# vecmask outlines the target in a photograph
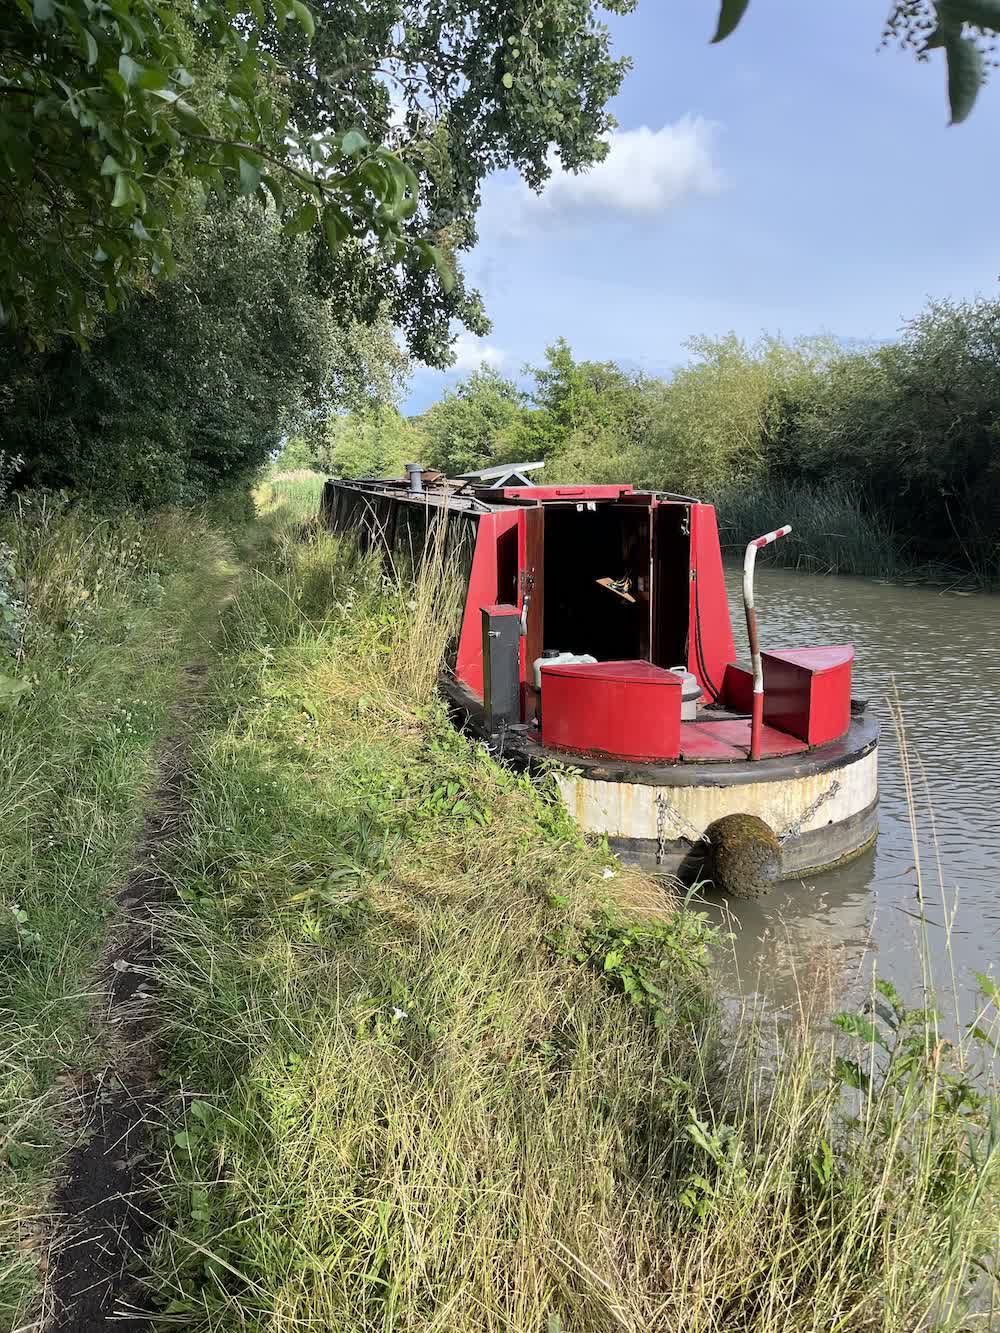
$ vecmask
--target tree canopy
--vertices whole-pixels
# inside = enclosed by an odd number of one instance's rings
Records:
[[[201,212],[188,226],[178,276],[105,319],[104,334],[84,350],[65,340],[44,349],[0,343],[5,373],[0,383],[0,451],[24,458],[18,482],[100,493],[104,498],[146,504],[198,500],[230,485],[245,482],[271,455],[287,431],[321,432],[324,419],[346,406],[358,408],[395,400],[408,364],[385,317],[361,324],[346,318],[328,274],[330,255],[309,236],[286,237],[274,213],[245,201],[232,209],[216,203]]]
[[[514,458],[521,446],[522,396],[515,382],[503,376],[494,367],[482,366],[449,391],[420,418],[420,426],[426,443],[424,453],[426,462],[452,476]]]
[[[339,256],[359,318],[386,307],[416,355],[431,364],[445,362],[454,319],[482,332],[486,325],[478,295],[465,290],[455,258],[475,242],[474,220],[482,179],[490,171],[513,166],[536,188],[551,172],[551,151],[570,171],[586,167],[607,152],[608,101],[618,90],[628,62],[611,56],[609,35],[592,0],[515,0],[503,5],[470,0],[310,0],[82,0],[9,0],[0,17],[0,319],[42,341],[59,332],[85,338],[100,310],[113,308],[173,266],[172,242],[197,190],[271,203],[289,234],[316,229]],[[607,11],[628,12],[636,0],[603,0]]]

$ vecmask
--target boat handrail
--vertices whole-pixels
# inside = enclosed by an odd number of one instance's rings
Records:
[[[743,580],[743,597],[752,665],[753,687],[751,722],[751,740],[749,758],[754,761],[760,759],[763,722],[763,673],[754,600],[753,580],[757,552],[791,532],[791,525],[786,525],[750,541],[745,549]]]

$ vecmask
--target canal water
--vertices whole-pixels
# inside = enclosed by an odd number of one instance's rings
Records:
[[[957,1003],[966,1022],[974,1015],[977,970],[999,979],[1000,945],[1000,597],[842,577],[816,576],[767,567],[766,557],[758,562],[756,597],[763,648],[854,642],[856,653],[853,693],[867,700],[881,722],[879,839],[874,849],[836,871],[776,886],[759,904],[708,897],[709,910],[733,935],[721,958],[730,990],[782,1007],[799,1003],[803,992],[820,985],[844,1004],[866,993],[873,968],[916,1002],[930,966],[932,982],[950,1014]],[[738,571],[728,576],[738,655],[745,656],[745,629]],[[894,713],[901,717],[912,788],[910,796]]]

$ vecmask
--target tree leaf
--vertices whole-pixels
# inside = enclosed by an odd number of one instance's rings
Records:
[[[54,0],[33,0],[33,6],[32,11],[35,22],[46,22],[55,16],[55,5]]]
[[[114,194],[112,200],[112,207],[121,208],[133,201],[133,195],[129,178],[125,172],[120,172],[116,177]]]
[[[284,227],[284,233],[291,237],[309,231],[318,221],[318,211],[315,203],[309,202],[304,205]]]
[[[945,26],[950,23],[957,25],[966,22],[988,30],[1000,30],[1000,0],[942,0],[937,7],[938,11],[939,23]]]
[[[443,289],[446,294],[450,293],[454,288],[456,283],[456,275],[450,262],[437,245],[428,245],[428,251],[433,262]]]
[[[123,52],[119,58],[118,65],[118,73],[124,81],[127,87],[135,86],[144,71],[144,67],[127,54]]]
[[[168,75],[163,69],[156,67],[140,67],[141,71],[136,81],[136,86],[145,90],[159,90],[165,88],[170,81]]]
[[[344,155],[350,157],[356,156],[370,148],[370,140],[359,130],[353,127],[344,134],[341,147]]]
[[[315,37],[315,23],[311,11],[301,0],[290,0],[290,14],[294,15],[310,41]]]
[[[249,195],[255,193],[260,184],[262,174],[259,165],[240,154],[239,161],[240,189],[242,194]]]
[[[502,83],[505,88],[509,90],[513,87],[514,80],[513,75],[509,72],[505,72],[502,78]]]
[[[951,114],[950,124],[955,125],[962,123],[969,115],[976,101],[982,80],[983,68],[982,55],[973,39],[959,37],[948,40],[945,46],[948,70],[948,95]]]
[[[729,36],[736,29],[748,8],[749,0],[722,0],[716,32],[712,39],[712,44],[720,42]]]
[[[332,205],[328,205],[323,211],[322,222],[325,239],[332,254],[341,243],[350,233],[350,228],[341,210]]]
[[[110,154],[105,156],[100,169],[100,174],[104,176],[118,175],[126,169]]]
[[[93,35],[88,29],[84,29],[83,34],[87,58],[87,62],[88,68],[92,68],[97,62],[99,53],[97,43]]]

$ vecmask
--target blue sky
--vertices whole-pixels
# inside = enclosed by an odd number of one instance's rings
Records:
[[[713,0],[682,4],[640,0],[636,14],[610,20],[617,51],[634,57],[634,67],[612,108],[620,127],[608,161],[585,178],[562,177],[537,201],[512,179],[498,178],[487,184],[478,248],[467,260],[468,277],[482,291],[494,328],[486,340],[460,337],[456,369],[446,374],[417,368],[403,410],[420,411],[483,358],[515,377],[561,334],[582,357],[619,361],[662,374],[685,360],[684,339],[695,334],[827,334],[859,340],[887,339],[931,297],[996,295],[1000,260],[1000,179],[996,171],[996,88],[986,87],[969,122],[949,129],[942,52],[925,65],[895,48],[877,50],[886,0],[753,0],[738,32],[720,46],[708,45],[716,14]]]

